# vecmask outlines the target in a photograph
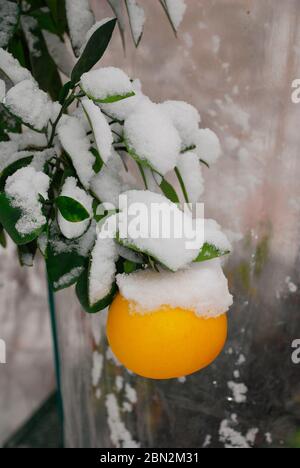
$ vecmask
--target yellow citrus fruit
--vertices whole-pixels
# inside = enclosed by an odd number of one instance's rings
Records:
[[[165,379],[176,378],[188,375],[206,367],[214,361],[223,349],[227,336],[227,315],[224,314],[216,318],[207,318],[197,317],[193,311],[177,308],[165,307],[146,314],[133,313],[127,300],[119,294],[110,307],[107,325],[107,335],[111,349],[120,362],[131,371],[143,377],[154,379]]]

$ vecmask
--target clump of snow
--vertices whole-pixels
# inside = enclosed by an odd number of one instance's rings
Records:
[[[118,258],[118,253],[114,239],[110,238],[104,238],[99,236],[92,252],[89,276],[89,297],[90,305],[92,306],[107,296],[111,292],[112,286],[115,280],[116,268],[115,264]],[[102,224],[102,229],[105,229],[106,221]]]
[[[28,128],[22,133],[8,133],[10,140],[18,144],[18,150],[24,150],[29,148],[31,149],[42,148],[47,146],[47,139],[45,134],[39,133]]]
[[[139,448],[140,446],[139,442],[134,441],[130,433],[127,429],[121,418],[120,410],[116,396],[112,392],[106,396],[105,406],[107,410],[108,418],[107,422],[110,430],[110,437],[112,442],[116,448]]]
[[[101,378],[101,377],[103,369],[104,360],[103,355],[98,352],[99,351],[94,351],[93,356],[92,378],[92,383],[95,388],[99,383]]]
[[[187,152],[182,154],[178,162],[177,166],[183,179],[188,195],[190,203],[195,203],[199,201],[201,196],[204,191],[204,181],[201,168],[197,154],[193,152]]]
[[[96,145],[98,149],[100,155],[103,162],[106,163],[111,156],[112,150],[113,138],[111,130],[109,125],[107,121],[99,108],[92,101],[88,99],[81,100],[81,102],[84,109],[88,117],[94,136]]]
[[[298,290],[298,288],[296,284],[292,282],[291,278],[288,276],[285,281],[288,287],[289,292],[292,293],[296,293]]]
[[[61,191],[61,196],[69,197],[77,201],[87,209],[91,216],[92,213],[92,204],[93,200],[91,196],[89,195],[82,189],[77,186],[77,180],[73,177],[68,177],[65,181]],[[58,214],[57,218],[60,229],[63,235],[68,239],[72,239],[77,238],[83,235],[86,231],[90,223],[89,219],[79,222],[74,223],[66,220],[58,210]]]
[[[127,275],[123,274],[117,276],[117,281],[121,294],[128,300],[134,303],[132,311],[143,314],[148,313],[164,306],[178,307],[193,310],[198,316],[211,317],[217,317],[227,312],[232,303],[232,297],[228,290],[228,282],[222,271],[221,264],[219,259],[215,259],[198,264],[195,264],[184,270],[179,271],[175,273],[164,271],[159,273],[148,270],[143,270]]]
[[[126,383],[125,386],[125,394],[128,401],[132,404],[136,404],[138,400],[137,393],[135,389],[128,383]]]
[[[134,93],[132,84],[128,76],[123,70],[113,67],[106,67],[90,71],[82,75],[81,80],[81,87],[88,97],[89,97],[95,101],[102,102],[112,99],[117,96],[120,100],[125,97]]]
[[[0,102],[2,102],[4,100],[6,92],[6,85],[4,81],[0,79]]]
[[[84,267],[74,267],[70,272],[65,274],[66,275],[61,276],[59,280],[54,282],[53,285],[55,289],[60,289],[68,286],[73,283],[73,281],[78,279],[81,274],[84,270]]]
[[[40,45],[40,41],[36,31],[39,27],[38,20],[28,15],[22,15],[21,20],[22,30],[23,30],[30,54],[35,58],[40,58],[42,55],[42,51]]]
[[[199,129],[195,135],[194,139],[196,147],[196,151],[200,159],[204,160],[209,165],[214,163],[218,160],[221,155],[221,147],[219,139],[215,133],[209,129]]]
[[[15,85],[22,81],[27,80],[33,80],[31,73],[26,68],[22,67],[16,59],[8,52],[2,48],[0,48],[0,68],[11,81]]]
[[[193,106],[183,101],[166,101],[158,105],[161,107],[161,108],[172,121],[180,136],[182,140],[182,150],[190,147],[194,145],[194,136],[197,132],[201,118],[199,113],[197,109]]]
[[[40,194],[44,199],[48,199],[48,192],[50,181],[49,177],[45,174],[41,172],[37,172],[33,167],[26,167],[21,169],[20,169],[7,179],[5,187],[5,192],[12,200],[12,206],[20,209],[22,215],[16,225],[16,229],[20,234],[25,235],[29,234],[39,229],[46,223],[46,219],[42,212],[42,205],[39,199]]]
[[[135,95],[119,101],[112,103],[107,103],[101,104],[102,110],[108,115],[113,118],[123,122],[127,118],[129,117],[132,112],[136,109],[138,105],[144,102],[150,102],[149,98],[143,95],[140,88],[140,84],[139,80],[134,80],[132,84],[133,91]]]
[[[219,430],[219,436],[220,440],[225,446],[225,448],[230,448],[249,449],[253,446],[258,430],[257,428],[253,428],[249,430],[245,437],[239,432],[231,427],[233,423],[235,424],[237,423],[229,420],[222,420]]]
[[[124,128],[124,136],[129,149],[138,159],[145,162],[161,174],[164,175],[175,168],[179,155],[181,147],[181,139],[171,120],[165,114],[158,105],[150,103],[142,103],[137,108],[125,121]]]
[[[178,29],[184,17],[186,10],[187,6],[186,5],[185,0],[164,0],[171,20],[176,30]]]
[[[205,242],[209,244],[213,245],[218,248],[222,252],[229,252],[232,250],[232,246],[227,237],[222,231],[220,226],[215,220],[209,219],[204,220],[204,232]]]
[[[143,30],[146,18],[144,9],[138,4],[136,0],[126,0],[126,4],[128,11],[129,18],[132,34],[136,47],[139,43],[143,33]]]
[[[180,210],[177,206],[162,195],[147,191],[142,191],[132,190],[124,193],[124,201],[126,198],[127,209],[124,211],[121,205],[122,214],[120,221],[121,225],[130,227],[123,233],[122,227],[120,230],[120,241],[126,246],[133,246],[139,251],[146,253],[154,258],[171,270],[176,271],[189,265],[198,255],[203,244],[203,239],[201,235],[197,235],[194,222],[191,216],[187,213]],[[137,217],[139,222],[138,227],[136,224]],[[193,240],[193,245],[188,244]]]
[[[18,151],[18,144],[12,141],[8,141],[6,142],[0,142],[0,173],[4,170],[7,165],[11,164],[16,159],[12,156]]]
[[[0,4],[1,29],[0,32],[0,47],[4,47],[7,46],[17,24],[19,17],[19,10],[18,5],[10,1],[1,1]]]
[[[86,134],[84,126],[79,119],[75,117],[67,116],[62,122],[58,129],[58,133],[61,144],[70,157],[80,180],[83,186],[87,189],[93,176],[95,175],[93,168],[95,162],[95,158],[91,152],[89,151],[91,146],[90,140]]]
[[[20,118],[25,123],[40,131],[46,127],[53,113],[53,104],[49,99],[47,94],[39,89],[37,85],[32,80],[24,80],[9,90],[5,99],[5,105],[9,110],[13,114]]]
[[[66,0],[66,10],[71,39],[72,45],[74,49],[76,55],[78,56],[81,48],[85,41],[87,32],[90,30],[94,23],[94,16],[90,8],[89,1],[87,0]]]
[[[96,225],[95,221],[92,221],[91,226],[84,235],[77,239],[73,239],[72,242],[65,239],[62,240],[61,236],[57,235],[59,234],[56,226],[53,223],[50,228],[50,233],[49,242],[54,254],[58,255],[62,253],[69,253],[73,252],[83,257],[87,256],[91,250],[95,242],[96,236]]]
[[[248,389],[245,384],[241,383],[237,383],[233,381],[229,381],[231,382],[228,382],[228,388],[232,391],[233,397],[234,402],[239,403],[245,403],[247,400],[247,396]]]

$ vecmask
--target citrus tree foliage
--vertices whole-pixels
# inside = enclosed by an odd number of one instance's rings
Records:
[[[227,254],[231,247],[219,226],[213,220],[206,220],[206,240],[190,251],[185,250],[184,239],[164,243],[120,237],[117,224],[122,212],[118,204],[119,196],[125,193],[130,203],[138,201],[150,206],[152,202],[164,203],[180,223],[184,215],[192,225],[193,217],[184,213],[177,204],[181,198],[170,182],[169,175],[173,173],[178,179],[185,202],[199,202],[203,191],[202,166],[214,163],[220,155],[220,145],[217,136],[211,130],[199,128],[201,118],[195,107],[180,101],[169,101],[155,105],[142,91],[140,82],[129,77],[120,69],[112,67],[91,70],[104,55],[121,14],[115,2],[110,1],[117,17],[95,24],[89,9],[80,22],[68,22],[66,12],[70,14],[70,2],[58,1],[27,0],[23,2],[0,2],[2,26],[0,56],[0,95],[1,109],[0,144],[0,244],[5,247],[7,233],[17,246],[21,265],[32,266],[38,249],[45,258],[49,280],[54,292],[75,284],[79,300],[87,312],[95,313],[109,305],[117,290],[115,278],[117,273],[131,273],[139,269],[151,268],[157,271],[164,269],[175,272],[196,262],[206,261]],[[56,36],[63,51],[65,34],[69,33],[78,57],[69,75],[69,79],[63,86],[55,63],[49,52],[45,32]],[[97,233],[110,227],[114,225],[112,238],[97,237]],[[129,16],[137,6],[135,1],[126,1]],[[81,0],[72,0],[72,8],[89,4]],[[80,29],[83,23],[90,29],[84,35]],[[163,6],[167,14],[170,2],[164,1]],[[140,38],[134,29],[133,34],[138,44]],[[128,166],[138,169],[129,171]]]

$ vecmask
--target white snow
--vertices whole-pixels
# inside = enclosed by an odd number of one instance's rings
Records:
[[[4,100],[6,92],[6,85],[4,81],[0,79],[0,102],[2,102]]]
[[[9,90],[5,99],[5,105],[9,110],[13,114],[20,118],[25,123],[40,131],[46,127],[53,113],[53,104],[49,99],[47,94],[39,89],[37,85],[32,80],[24,80]]]
[[[18,145],[18,150],[25,150],[28,148],[33,149],[38,148],[42,148],[47,146],[47,140],[45,135],[41,133],[36,132],[28,128],[26,128],[23,133],[8,133],[10,140],[14,142]]]
[[[214,163],[218,160],[221,155],[221,147],[219,139],[215,133],[209,129],[199,129],[195,135],[194,139],[196,146],[196,151],[200,159],[204,160],[209,165]]]
[[[116,267],[115,263],[118,257],[115,241],[109,238],[104,239],[99,237],[92,252],[92,257],[90,266],[89,283],[89,297],[90,305],[92,306],[107,296],[111,291],[115,279]]]
[[[0,173],[10,164],[15,161],[14,160],[13,155],[18,151],[18,147],[17,143],[10,141],[6,141],[8,142],[0,142]]]
[[[186,5],[185,0],[165,0],[165,3],[169,13],[172,22],[176,30],[178,29],[184,17],[186,10],[187,6]]]
[[[92,204],[93,200],[91,196],[89,195],[82,189],[77,186],[77,180],[73,177],[68,177],[65,182],[62,188],[60,196],[69,197],[77,201],[86,208],[90,215],[92,214]],[[74,223],[66,220],[58,209],[57,219],[60,229],[63,235],[68,239],[72,239],[77,238],[83,235],[86,231],[90,223],[90,219],[79,222]]]
[[[94,136],[96,145],[98,149],[100,155],[103,162],[106,163],[111,156],[112,151],[113,137],[110,127],[107,121],[99,108],[91,100],[87,99],[83,99],[81,102],[89,120]]]
[[[65,287],[71,284],[75,279],[77,280],[80,275],[84,270],[84,267],[74,267],[70,272],[65,274],[66,275],[61,276],[59,280],[53,283],[54,288],[56,289]]]
[[[220,226],[215,220],[209,219],[204,220],[204,232],[205,242],[214,246],[222,252],[232,251],[232,246],[227,237],[222,231]]]
[[[180,156],[177,166],[183,179],[189,198],[189,203],[195,203],[199,201],[201,196],[204,191],[204,181],[201,168],[197,154],[193,152],[186,152]]]
[[[22,28],[26,41],[29,50],[32,57],[36,58],[40,58],[42,54],[39,38],[36,33],[36,31],[39,27],[38,21],[34,18],[28,15],[22,15],[20,20]]]
[[[177,131],[171,121],[158,105],[150,103],[142,103],[137,108],[126,120],[124,126],[124,136],[129,149],[141,160],[145,162],[161,174],[164,175],[175,168],[179,155],[181,147],[181,140]]]
[[[229,381],[227,385],[230,390],[231,390],[233,395],[233,399],[235,403],[245,403],[247,400],[247,396],[248,389],[245,384],[241,383],[237,383],[233,381]]]
[[[132,33],[134,41],[136,46],[139,44],[141,37],[143,33],[143,30],[146,18],[144,9],[140,6],[136,0],[126,0],[126,4],[128,11],[129,19]]]
[[[255,441],[256,436],[258,432],[258,428],[253,428],[249,430],[245,437],[239,432],[231,427],[234,421],[226,420],[222,420],[219,430],[219,435],[220,441],[224,444],[226,448],[250,449]]]
[[[13,84],[17,84],[24,80],[33,80],[31,73],[26,68],[22,67],[16,59],[8,52],[1,48],[0,49],[0,68],[5,74],[12,82]]]
[[[66,9],[67,17],[70,33],[72,45],[77,56],[78,56],[81,48],[85,41],[87,32],[90,30],[94,23],[94,16],[90,8],[89,1],[87,0],[66,0]]]
[[[92,377],[92,383],[95,388],[100,382],[101,377],[103,369],[104,359],[103,355],[96,350],[93,353],[93,358]]]
[[[197,109],[193,106],[183,101],[166,101],[158,105],[161,106],[160,107],[172,121],[180,136],[182,141],[182,151],[186,148],[190,147],[195,144],[194,137],[198,130],[199,125],[201,121],[200,115]]]
[[[133,93],[134,93],[132,84],[128,76],[123,70],[113,67],[106,67],[90,71],[82,75],[81,80],[81,87],[88,97],[98,102],[104,102],[113,99],[117,96],[117,99],[125,98]]]
[[[72,70],[74,67],[76,62],[74,57],[72,53],[71,54],[67,44],[61,41],[61,40],[57,35],[45,30],[42,30],[42,33],[46,42],[47,47],[50,54],[58,68],[66,77],[70,77]]]
[[[287,285],[288,289],[290,293],[296,293],[298,290],[298,286],[294,283],[292,281],[290,277],[288,277],[290,276],[286,277],[285,281]]]
[[[140,83],[139,80],[134,80],[132,84],[133,92],[134,90],[135,95],[119,101],[112,103],[107,103],[101,104],[101,107],[104,112],[111,117],[119,121],[123,121],[130,116],[131,113],[136,109],[138,105],[144,102],[150,102],[149,98],[143,95],[139,86]]]
[[[103,203],[107,202],[112,203],[116,208],[118,205],[119,195],[124,191],[122,182],[118,175],[114,174],[108,167],[105,167],[92,179],[90,188],[94,195]]]
[[[203,244],[204,239],[201,233],[196,233],[195,224],[191,216],[185,212],[181,211],[177,206],[162,195],[147,191],[142,191],[132,190],[122,194],[120,224],[120,232],[121,242],[126,246],[133,246],[138,250],[152,256],[169,269],[175,271],[188,265],[197,257]],[[127,209],[123,210],[123,200],[126,201]],[[123,233],[123,227],[128,227]],[[189,245],[190,241],[194,243]]]
[[[107,420],[110,431],[110,437],[112,442],[116,448],[139,448],[140,444],[138,442],[134,441],[130,433],[127,429],[121,418],[120,410],[116,396],[112,393],[109,393],[106,397],[105,405],[107,410],[108,418]]]
[[[48,199],[48,192],[50,181],[49,177],[45,174],[41,172],[37,172],[33,167],[26,167],[21,169],[20,169],[7,179],[5,189],[6,194],[12,199],[12,206],[20,209],[22,214],[22,215],[16,225],[17,231],[22,235],[26,235],[31,233],[36,230],[40,229],[46,222],[46,218],[42,213],[42,205],[38,198],[40,194],[44,199]]]
[[[127,275],[123,274],[117,276],[117,282],[121,293],[127,300],[132,301],[135,305],[132,309],[133,314],[134,312],[144,314],[165,306],[177,307],[192,310],[199,316],[210,317],[216,317],[227,312],[232,303],[232,297],[229,292],[227,280],[223,273],[219,259],[215,259],[207,262],[193,265],[186,269],[175,273],[164,271],[158,273],[151,270],[143,270]]]
[[[74,252],[81,256],[86,257],[89,253],[95,242],[96,236],[96,223],[92,220],[91,226],[84,235],[77,239],[73,239],[72,242],[63,242],[57,234],[55,226],[50,226],[51,232],[49,242],[53,251],[56,256],[62,253],[69,253]]]
[[[133,387],[127,382],[125,385],[125,395],[128,401],[132,404],[136,404],[138,400],[137,392],[136,391],[134,387]]]
[[[8,44],[14,30],[17,24],[18,20],[18,11],[19,13],[18,5],[10,1],[0,1],[0,12],[2,17],[0,35],[0,47]]]
[[[91,144],[84,127],[80,120],[75,117],[67,116],[58,128],[58,133],[61,144],[70,157],[80,180],[82,184],[86,189],[89,188],[90,181],[95,174],[93,168],[95,161],[95,157],[90,151]]]

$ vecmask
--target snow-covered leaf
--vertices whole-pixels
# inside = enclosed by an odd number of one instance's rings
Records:
[[[47,94],[39,89],[37,85],[32,80],[24,80],[9,90],[6,96],[5,102],[5,106],[13,115],[17,117],[26,125],[36,130],[41,131],[46,128],[47,125],[52,116],[54,108],[52,103],[49,99]]]
[[[87,232],[81,237],[75,240],[69,240],[62,236],[56,223],[54,223],[50,226],[46,252],[46,263],[49,280],[54,291],[57,291],[68,287],[76,283],[83,271],[88,266],[89,256],[91,250],[94,244],[96,237],[96,227],[93,222]]]
[[[62,216],[68,221],[74,223],[78,223],[90,218],[90,214],[84,206],[76,200],[70,197],[64,196],[59,196],[56,200],[56,204]]]
[[[220,141],[218,137],[212,130],[208,129],[199,129],[196,133],[194,137],[195,145],[196,146],[195,150],[200,160],[204,161],[206,164],[210,165],[216,162],[220,158],[221,154],[221,146]]]
[[[81,101],[84,110],[90,123],[92,131],[93,131],[94,139],[102,161],[106,164],[112,153],[113,136],[109,125],[107,121],[102,113],[100,108],[95,105],[90,99],[85,99]]]
[[[183,19],[186,9],[186,7],[185,0],[160,0],[160,2],[164,9],[166,13],[172,27],[176,35],[179,27]]]
[[[118,254],[114,240],[109,238],[104,239],[99,237],[92,252],[89,271],[89,303],[92,308],[110,294],[112,287],[115,282],[116,268],[115,264],[118,258]]]
[[[7,47],[16,29],[19,19],[20,12],[19,7],[17,3],[6,0],[0,0],[0,47]]]
[[[215,221],[211,219],[206,219],[204,223],[204,239],[205,241],[198,255],[194,261],[196,262],[200,262],[223,256],[229,254],[232,248],[232,247],[226,235],[222,231],[220,225]]]
[[[58,133],[60,141],[64,149],[70,157],[82,185],[87,189],[89,188],[90,182],[95,174],[93,167],[95,163],[95,158],[90,150],[91,144],[85,130],[83,123],[76,117],[66,116],[59,126]]]
[[[75,64],[75,60],[68,48],[65,42],[62,42],[60,38],[56,35],[48,31],[43,30],[42,33],[47,46],[49,52],[54,62],[58,68],[62,73],[68,77],[70,77],[73,68]],[[61,95],[60,92],[59,99]]]
[[[197,262],[201,262],[209,260],[220,257],[226,255],[230,253],[230,250],[225,251],[219,250],[216,246],[206,243],[205,243],[202,248],[198,256],[194,261]]]
[[[95,21],[95,19],[88,0],[65,0],[66,4],[66,10],[67,18],[70,34],[71,41],[74,52],[76,56],[79,56],[80,50],[84,42],[87,33],[93,25]]]
[[[82,75],[80,84],[82,89],[87,96],[94,101],[100,103],[113,103],[131,97],[135,95],[132,84],[128,76],[121,69],[113,67],[107,67],[91,71]]]
[[[1,48],[0,49],[0,70],[9,81],[13,84],[17,84],[22,81],[27,80],[33,80],[31,73],[26,68],[22,67],[18,61],[8,52]]]
[[[134,42],[137,48],[141,40],[143,33],[144,24],[146,19],[144,9],[140,6],[136,0],[125,0],[128,13],[131,30]]]
[[[188,197],[189,203],[195,203],[199,201],[202,194],[204,190],[204,181],[201,168],[197,154],[193,152],[186,152],[180,156],[177,166],[182,178]]]
[[[21,19],[21,23],[28,47],[29,51],[30,64],[33,75],[42,90],[48,93],[53,100],[57,101],[62,84],[61,79],[54,61],[50,55],[38,21],[34,18],[30,16],[25,16],[23,15]]]
[[[17,171],[22,168],[29,166],[33,159],[33,155],[27,155],[27,154],[22,157],[22,153],[20,153],[20,158],[17,152],[15,155],[17,159],[10,163],[8,160],[8,165],[4,167],[1,171],[0,178],[0,191],[3,191],[4,189],[7,178],[11,176]],[[1,150],[1,145],[0,148]]]
[[[96,313],[107,308],[112,302],[114,298],[117,291],[117,288],[115,282],[112,286],[112,288],[108,295],[93,306],[90,305],[89,300],[89,287],[88,283],[89,273],[88,269],[85,269],[78,281],[76,287],[76,293],[81,305],[86,312],[92,314]]]
[[[92,213],[92,197],[77,185],[77,180],[73,177],[68,177],[65,181],[61,191],[60,197],[58,198],[59,210],[57,218],[58,220],[59,227],[63,235],[68,239],[76,239],[83,235],[89,227]]]
[[[79,82],[82,75],[90,71],[93,67],[100,59],[103,55],[106,50],[112,36],[116,23],[116,19],[112,19],[101,26],[95,31],[89,40],[87,44],[78,61],[73,69],[71,76],[72,83],[75,84]]]
[[[160,108],[155,104],[145,102],[139,105],[135,111],[126,119],[124,126],[124,136],[127,148],[132,157],[163,175],[175,168],[179,156],[181,145],[181,140],[177,131],[170,120]]]

